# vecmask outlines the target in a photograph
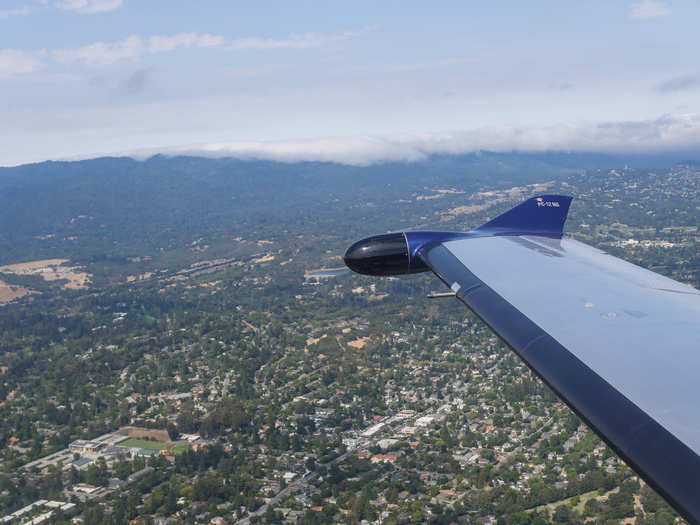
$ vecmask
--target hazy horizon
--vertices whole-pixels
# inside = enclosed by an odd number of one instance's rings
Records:
[[[143,152],[193,151],[281,159],[329,160],[363,164],[385,159],[408,160],[439,152],[560,150],[618,152],[690,150],[700,147],[700,75],[695,52],[700,43],[694,23],[700,13],[697,2],[648,0],[610,3],[541,2],[535,5],[507,2],[498,7],[447,2],[429,8],[419,3],[319,5],[310,2],[237,4],[214,0],[198,6],[154,0],[144,4],[126,0],[6,0],[0,10],[0,118],[7,124],[0,131],[0,165]]]

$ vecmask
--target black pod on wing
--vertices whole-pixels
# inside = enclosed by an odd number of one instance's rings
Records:
[[[399,232],[374,236],[363,239],[350,246],[344,256],[344,262],[352,271],[366,275],[387,276],[423,272],[429,270],[420,259],[412,259],[409,254],[408,244],[404,233]]]

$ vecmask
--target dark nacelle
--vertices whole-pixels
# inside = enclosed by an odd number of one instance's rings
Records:
[[[406,238],[403,233],[392,233],[369,237],[355,243],[345,252],[344,262],[350,269],[358,273],[368,275],[387,276],[423,272],[429,270],[420,259],[411,260]]]

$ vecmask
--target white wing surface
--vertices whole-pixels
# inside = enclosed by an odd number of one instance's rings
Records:
[[[504,234],[448,240],[422,248],[417,255],[457,294],[458,298],[477,314],[620,455],[692,522],[700,520],[700,291],[622,260],[574,240],[545,236]]]

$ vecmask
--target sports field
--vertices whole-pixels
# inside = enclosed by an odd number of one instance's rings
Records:
[[[137,448],[153,450],[161,450],[166,448],[169,446],[165,443],[155,441],[135,439],[128,439],[128,440],[118,443],[119,446],[123,446],[133,448]]]

